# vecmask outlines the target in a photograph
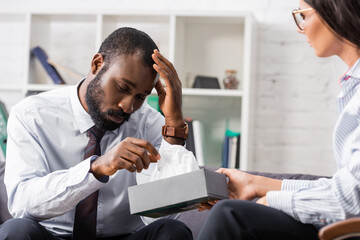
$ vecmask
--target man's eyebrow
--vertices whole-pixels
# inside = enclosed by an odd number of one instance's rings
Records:
[[[130,85],[134,88],[136,88],[136,84],[129,80],[125,78],[121,78],[123,81]],[[148,95],[151,94],[151,91],[146,91],[145,89],[144,93]]]
[[[134,88],[136,88],[136,84],[129,80],[125,78],[121,78],[121,80],[122,80],[133,87]]]

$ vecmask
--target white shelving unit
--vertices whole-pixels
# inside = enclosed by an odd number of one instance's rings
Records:
[[[0,12],[0,31],[4,33],[0,39],[0,49],[4,57],[0,61],[0,100],[4,102],[9,109],[16,103],[25,97],[28,91],[44,91],[63,86],[53,83],[37,60],[33,59],[30,54],[30,50],[36,46],[41,46],[51,59],[63,65],[68,66],[85,76],[89,70],[92,57],[97,51],[101,43],[111,32],[120,27],[129,26],[145,31],[154,39],[162,53],[173,63],[183,84],[183,107],[184,117],[189,117],[202,122],[204,133],[204,150],[205,164],[213,166],[220,166],[222,146],[226,125],[233,131],[241,132],[241,145],[240,166],[241,170],[251,170],[252,156],[252,138],[253,96],[255,41],[256,25],[251,13],[245,12],[228,13],[216,12],[194,12],[190,13],[180,12],[147,12],[143,11],[105,12],[62,12],[54,11],[42,12],[29,10],[25,12],[4,12]],[[240,85],[238,90],[214,89],[191,89],[195,75],[213,76],[219,78],[220,85],[226,69],[237,69]],[[79,79],[75,79],[59,69],[67,84],[76,84]]]

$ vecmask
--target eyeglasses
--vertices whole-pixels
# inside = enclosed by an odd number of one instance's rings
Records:
[[[299,30],[303,31],[304,30],[305,22],[305,17],[303,13],[314,9],[312,8],[307,8],[305,9],[296,9],[292,11],[292,14],[296,24],[299,29]]]

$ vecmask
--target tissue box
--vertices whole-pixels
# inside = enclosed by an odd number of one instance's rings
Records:
[[[227,184],[225,175],[212,171],[204,169],[200,169],[195,171],[143,184],[134,186],[128,187],[128,191],[130,207],[130,213],[155,218],[194,209],[199,207],[201,203],[206,203],[210,200],[226,199],[228,196]]]

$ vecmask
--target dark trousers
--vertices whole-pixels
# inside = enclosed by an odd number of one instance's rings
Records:
[[[213,240],[218,239],[225,240],[260,240],[271,239],[282,240],[318,240],[318,229],[313,226],[313,225],[300,223],[288,215],[278,210],[248,201],[232,200],[223,200],[215,204],[211,211],[201,230],[199,235],[198,240]]]
[[[160,219],[142,228],[138,231],[132,234],[125,236],[114,237],[108,238],[98,238],[105,240],[136,240],[140,239],[145,240],[191,240],[193,239],[191,230],[183,223],[179,221],[171,219]],[[0,240],[56,240],[71,239],[71,236],[67,237],[62,237],[56,236],[47,230],[40,224],[34,220],[21,218],[9,220],[0,226]]]

